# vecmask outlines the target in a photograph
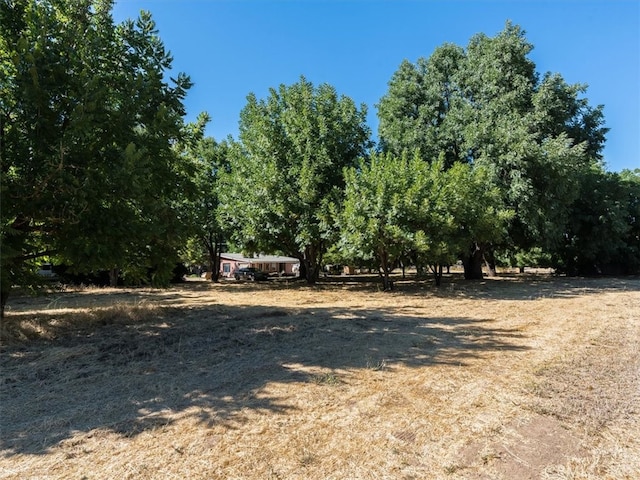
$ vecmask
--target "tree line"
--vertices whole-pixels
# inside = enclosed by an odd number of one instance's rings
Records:
[[[508,22],[497,36],[475,35],[465,47],[444,43],[426,58],[401,63],[376,107],[380,119],[377,145],[366,122],[367,109],[327,84],[316,86],[302,76],[295,84],[274,86],[262,100],[250,93],[239,117],[239,136],[218,141],[204,134],[210,117],[203,112],[195,122],[186,123],[183,102],[192,82],[185,73],[171,77],[172,61],[148,12],[117,25],[112,19],[112,0],[13,0],[0,3],[0,39],[1,287],[3,308],[13,285],[34,285],[34,265],[44,259],[67,265],[72,273],[109,272],[111,282],[166,284],[177,261],[207,257],[210,270],[216,274],[222,245],[247,253],[280,253],[300,259],[302,277],[313,284],[324,263],[357,263],[378,269],[387,289],[390,270],[403,263],[431,272],[439,285],[443,267],[462,260],[466,279],[480,278],[500,265],[553,267],[569,275],[640,272],[640,171],[606,172],[602,157],[606,133],[602,106],[590,106],[584,85],[569,85],[558,73],[539,74],[529,56],[532,47],[521,28]]]

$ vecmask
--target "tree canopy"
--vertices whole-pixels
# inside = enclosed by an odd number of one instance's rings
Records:
[[[297,83],[271,90],[267,99],[259,100],[251,93],[240,115],[239,142],[231,150],[231,172],[227,179],[223,204],[236,243],[248,253],[279,252],[300,259],[302,271],[308,282],[313,283],[317,278],[323,255],[334,240],[337,230],[334,225],[332,205],[340,204],[344,187],[343,168],[353,166],[370,145],[370,132],[365,123],[366,108],[363,104],[359,109],[349,97],[339,96],[332,86],[324,84],[317,87],[303,77]]]
[[[202,113],[195,122],[186,125],[183,139],[174,146],[177,151],[189,165],[193,191],[193,196],[185,196],[181,205],[181,211],[188,224],[190,235],[186,251],[189,263],[198,264],[203,257],[213,280],[219,280],[219,259],[228,234],[224,220],[220,201],[224,175],[229,173],[229,145],[227,141],[218,142],[213,138],[205,135],[205,128],[210,120],[209,114]]]
[[[388,153],[374,155],[346,171],[346,197],[341,218],[341,248],[345,258],[378,264],[385,289],[390,289],[389,274],[403,258],[412,260],[415,265],[429,265],[439,285],[443,266],[447,266],[455,262],[459,254],[475,241],[486,242],[499,240],[504,233],[505,222],[511,214],[503,209],[497,188],[486,189],[487,171],[481,168],[472,168],[467,164],[458,163],[445,170],[442,158],[429,164],[417,154],[410,157],[405,153],[400,158]]]
[[[143,11],[137,19],[115,24],[112,17],[113,0],[17,0],[0,3],[0,267],[2,312],[12,285],[30,283],[36,260],[55,260],[78,272],[110,271],[111,281],[166,283],[180,252],[195,241],[206,253],[211,272],[217,276],[219,252],[227,240],[246,253],[280,253],[300,259],[302,276],[311,284],[317,280],[325,253],[331,248],[344,258],[377,266],[388,289],[390,272],[400,261],[431,268],[438,285],[443,267],[461,259],[467,278],[482,278],[482,261],[491,269],[497,261],[519,265],[525,261],[543,261],[565,273],[632,273],[640,271],[640,172],[606,173],[601,157],[606,135],[602,106],[590,106],[584,84],[568,84],[559,73],[538,73],[530,55],[533,48],[520,27],[509,23],[494,37],[476,34],[465,47],[444,43],[427,58],[401,62],[378,106],[380,144],[374,152],[365,109],[327,83],[315,86],[303,76],[295,83],[272,88],[263,100],[251,92],[240,114],[239,138],[218,142],[205,135],[208,113],[185,125],[183,102],[192,82],[185,74],[172,75],[172,60],[149,13]]]
[[[601,168],[601,154],[607,130],[603,125],[602,106],[592,107],[581,95],[587,90],[584,85],[568,85],[559,74],[538,75],[529,54],[533,48],[520,27],[507,23],[503,31],[494,37],[478,34],[471,39],[466,49],[448,44],[438,47],[428,59],[420,58],[415,65],[405,60],[389,82],[389,90],[379,102],[380,134],[382,148],[398,154],[404,150],[419,149],[426,162],[434,161],[442,153],[447,167],[459,162],[486,168],[491,172],[487,188],[493,185],[499,188],[505,207],[515,212],[502,245],[480,245],[489,254],[496,247],[513,249],[541,246],[550,250],[562,243],[571,208],[578,195],[581,176],[592,168]]]
[[[184,113],[183,100],[192,82],[182,73],[174,79],[166,78],[173,60],[160,39],[150,14],[143,11],[137,20],[115,25],[111,16],[112,2],[108,0],[21,0],[1,3],[0,75],[0,159],[2,163],[2,305],[12,284],[18,283],[29,269],[29,261],[46,255],[54,257],[78,270],[109,269],[115,277],[119,271],[132,280],[139,280],[151,273],[154,280],[165,281],[177,257],[176,250],[182,242],[180,221],[174,207],[186,178],[178,156],[172,151],[172,144],[180,135]]]

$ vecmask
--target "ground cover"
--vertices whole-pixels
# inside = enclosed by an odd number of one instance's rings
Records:
[[[542,276],[506,276],[471,284],[454,276],[446,277],[444,287],[396,278],[394,292],[382,293],[374,283],[335,278],[312,288],[296,283],[276,282],[256,284],[192,282],[166,290],[134,289],[82,289],[61,291],[34,298],[18,296],[10,300],[1,333],[0,370],[0,479],[205,478],[252,479],[631,479],[640,478],[640,288],[639,278],[576,279]]]

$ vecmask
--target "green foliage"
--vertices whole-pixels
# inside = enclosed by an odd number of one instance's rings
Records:
[[[209,119],[208,114],[202,113],[195,122],[186,125],[182,141],[175,145],[175,149],[190,166],[192,195],[184,195],[181,210],[190,227],[191,236],[185,250],[188,262],[192,264],[207,263],[213,280],[217,280],[219,273],[219,257],[227,235],[221,211],[220,200],[223,176],[229,172],[229,146],[226,141],[216,142],[213,138],[204,136],[204,131]]]
[[[260,101],[251,93],[240,116],[240,143],[230,145],[231,173],[227,176],[223,201],[225,217],[233,227],[233,240],[247,252],[280,252],[300,259],[308,281],[313,282],[317,277],[323,254],[336,235],[332,212],[342,199],[344,182],[342,171],[344,167],[353,166],[369,145],[369,130],[365,125],[366,108],[363,104],[359,110],[349,97],[338,96],[333,87],[323,84],[316,88],[302,77],[298,83],[270,90],[269,98]]]
[[[176,201],[188,179],[182,162],[170,147],[179,136],[184,112],[182,102],[191,82],[182,74],[173,80],[164,79],[172,61],[159,38],[150,14],[142,12],[138,20],[114,25],[111,15],[112,2],[108,0],[24,0],[1,3],[0,70],[9,74],[0,76],[0,159],[2,163],[2,243],[3,283],[5,287],[19,280],[20,272],[28,268],[25,260],[52,252],[79,271],[119,268],[132,282],[146,278],[148,269],[155,269],[154,280],[161,283],[170,277],[165,271],[175,263],[177,246],[182,242],[182,225],[175,208]]]
[[[389,91],[380,101],[378,108],[378,115],[380,119],[379,133],[383,150],[391,152],[398,156],[405,150],[411,152],[419,150],[424,158],[436,159],[444,152],[446,165],[467,158],[455,113],[460,109],[462,97],[459,91],[459,72],[465,55],[461,48],[451,44],[445,44],[435,50],[429,59],[419,58],[415,65],[405,60],[401,64],[389,83]]]
[[[489,183],[490,174],[489,170],[481,166],[473,167],[467,164],[457,163],[445,172],[437,163],[432,167],[432,171],[437,181],[435,186],[439,196],[432,199],[431,203],[439,206],[440,211],[446,212],[446,221],[442,222],[444,235],[440,240],[441,244],[446,243],[447,247],[442,258],[434,258],[439,263],[450,263],[473,242],[484,244],[501,241],[507,233],[506,227],[513,216],[514,212],[503,205],[499,189]],[[438,176],[435,172],[441,172]]]
[[[613,274],[627,274],[640,272],[640,170],[617,173],[604,172],[595,168],[582,177],[580,196],[573,204],[564,244],[554,251],[558,268],[571,275]]]
[[[549,251],[544,250],[540,247],[533,247],[526,250],[513,248],[506,250],[496,252],[496,263],[501,266],[517,267],[523,271],[525,267],[549,268],[554,266],[553,257]]]
[[[592,108],[582,96],[586,89],[583,85],[568,85],[559,74],[546,74],[540,78],[529,55],[533,47],[526,39],[520,27],[508,23],[495,38],[481,34],[474,36],[465,49],[449,44],[438,47],[428,59],[420,58],[415,65],[405,60],[389,82],[389,90],[379,103],[380,135],[383,148],[396,154],[406,149],[418,148],[428,162],[443,154],[447,168],[456,163],[467,163],[485,168],[488,172],[486,188],[497,187],[505,207],[514,213],[501,248],[524,250],[537,246],[550,250],[562,243],[573,204],[579,192],[581,175],[600,163],[606,130],[603,126],[602,106]],[[492,247],[477,239],[474,243],[480,251]],[[466,206],[471,210],[475,207],[472,202]]]
[[[396,157],[389,153],[372,155],[369,161],[362,161],[358,167],[345,170],[346,196],[341,221],[341,249],[345,257],[360,261],[376,263],[383,278],[385,289],[389,288],[389,274],[399,260],[410,256],[415,263],[431,265],[435,274],[439,266],[452,264],[460,253],[473,241],[491,242],[500,240],[512,212],[502,208],[498,189],[486,189],[488,171],[458,163],[445,171],[443,158],[428,165],[419,155]]]
[[[384,155],[373,154],[369,161],[362,161],[357,168],[351,167],[345,171],[346,187],[346,196],[341,220],[342,232],[340,244],[345,257],[367,263],[374,261],[378,264],[385,279],[385,290],[388,286],[388,274],[398,260],[414,244],[414,216],[419,207],[423,193],[420,188],[419,179],[424,177],[424,162],[406,157],[394,157],[390,154]]]

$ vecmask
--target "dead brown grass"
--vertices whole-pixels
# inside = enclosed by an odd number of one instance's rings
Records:
[[[257,285],[193,283],[167,290],[96,290],[70,291],[37,298],[12,298],[2,330],[0,361],[0,479],[95,479],[221,478],[236,479],[486,479],[639,479],[640,473],[640,279],[573,279],[512,276],[469,285],[450,277],[440,291],[425,283],[397,281],[394,293],[382,293],[374,283],[334,280],[311,288],[298,284]]]

